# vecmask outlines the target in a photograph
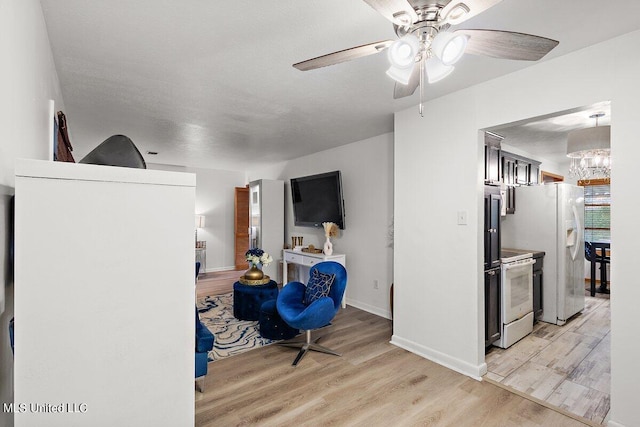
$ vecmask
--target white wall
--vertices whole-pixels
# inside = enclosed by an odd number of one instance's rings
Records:
[[[332,239],[335,253],[345,253],[348,274],[347,303],[378,315],[390,318],[389,289],[393,279],[392,262],[393,250],[390,246],[389,229],[392,223],[393,201],[393,134],[386,134],[293,160],[259,172],[252,172],[250,179],[280,179],[285,181],[285,232],[287,243],[291,245],[291,236],[302,236],[304,245],[312,244],[321,249],[325,240],[323,228],[293,227],[293,213],[289,179],[336,170],[341,170],[345,208],[345,230],[341,230],[339,237]],[[377,279],[379,289],[374,289],[373,284]]]
[[[482,236],[481,219],[478,207],[482,197],[482,178],[480,174],[482,157],[477,121],[478,107],[473,100],[473,89],[454,94],[426,104],[425,118],[420,118],[415,108],[398,113],[395,120],[395,264],[395,310],[393,343],[427,357],[444,365],[473,376],[482,375],[478,323],[481,308],[478,282],[483,264],[478,256],[482,253],[478,236]],[[467,225],[457,225],[457,211],[467,211]],[[456,123],[452,123],[451,117],[464,118]]]
[[[195,195],[195,176],[191,174],[32,160],[16,163],[16,233],[15,300],[16,334],[15,357],[15,402],[30,407],[15,414],[15,426],[76,426],[153,425],[186,426],[194,423],[194,325],[195,287],[192,230]],[[32,403],[62,405],[59,413],[31,408]]]
[[[205,228],[198,230],[198,240],[206,241],[206,271],[210,272],[215,271],[231,270],[235,268],[235,244],[234,227],[235,212],[234,205],[235,187],[243,187],[247,184],[246,175],[242,172],[186,167],[182,167],[148,163],[148,168],[152,169],[195,173],[197,182],[196,193],[196,214],[205,216]]]
[[[640,40],[640,31],[629,34],[429,102],[425,106],[425,118],[421,119],[413,108],[397,113],[395,120],[395,282],[397,287],[393,342],[472,376],[481,375],[485,371],[483,342],[482,213],[482,143],[478,130],[554,112],[610,100],[612,107],[612,154],[615,167],[612,173],[612,237],[615,247],[616,259],[612,265],[612,279],[619,284],[612,296],[612,404],[610,425],[640,425],[640,408],[635,402],[640,390],[640,372],[637,368],[640,351],[637,336],[637,305],[640,300],[640,287],[634,285],[635,250],[640,231],[634,224],[634,216],[627,213],[637,210],[637,191],[634,178],[637,168],[634,164],[640,153],[637,142],[640,89],[636,79],[640,72],[640,55],[636,48]],[[455,219],[457,210],[468,210],[468,226],[457,225]],[[416,268],[428,272],[428,280],[416,280]]]
[[[1,0],[0,5],[0,55],[2,59],[0,70],[0,124],[3,134],[3,141],[0,145],[0,282],[0,300],[4,300],[0,309],[0,404],[13,401],[13,364],[8,335],[8,323],[14,313],[13,290],[13,278],[7,261],[8,231],[8,201],[14,190],[14,162],[16,158],[47,159],[49,151],[48,142],[50,129],[49,118],[49,100],[54,99],[57,110],[64,109],[40,3],[38,0]],[[13,426],[13,415],[0,410],[0,426]]]

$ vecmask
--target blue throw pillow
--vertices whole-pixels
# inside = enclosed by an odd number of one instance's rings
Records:
[[[322,273],[317,270],[313,270],[308,283],[306,287],[303,299],[303,304],[308,305],[314,301],[322,297],[328,296],[332,285],[335,278],[335,274],[330,274]]]

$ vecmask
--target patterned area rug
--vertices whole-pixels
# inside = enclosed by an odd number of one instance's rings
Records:
[[[198,298],[197,305],[201,322],[216,336],[213,350],[209,352],[208,357],[209,361],[213,361],[239,354],[275,342],[259,335],[259,321],[244,321],[236,319],[233,315],[233,293],[219,295]]]

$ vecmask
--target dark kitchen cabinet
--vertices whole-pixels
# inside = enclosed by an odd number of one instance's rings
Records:
[[[533,265],[533,305],[534,321],[542,317],[543,311],[543,261],[545,252],[535,252],[533,255],[534,260],[537,261]]]
[[[487,270],[500,266],[500,252],[501,248],[500,229],[500,211],[502,198],[500,194],[500,187],[485,186],[484,201],[484,269]]]
[[[535,185],[539,183],[539,176],[540,162],[507,152],[502,151],[501,154],[502,158],[501,162],[502,174],[502,180],[504,184],[511,185]]]
[[[520,185],[529,185],[529,180],[530,162],[526,160],[518,159],[520,160],[516,160],[516,183]]]
[[[502,182],[507,185],[515,185],[517,178],[517,162],[516,158],[509,154],[503,152],[502,155]]]
[[[484,179],[486,184],[498,184],[501,180],[501,153],[500,144],[503,137],[490,133],[485,133],[485,175]]]
[[[500,267],[501,261],[500,257],[501,247],[501,235],[500,230],[502,197],[499,186],[485,186],[484,195],[484,281],[485,285],[484,292],[485,322],[485,347],[489,347],[494,342],[499,339],[501,334],[500,301],[501,272]]]
[[[501,167],[502,169],[501,174],[503,183],[506,185],[505,210],[507,214],[511,214],[515,213],[516,205],[516,187],[526,185],[535,185],[539,184],[540,162],[502,151]]]
[[[515,213],[516,205],[516,186],[511,185],[506,187],[506,198],[505,202],[506,206],[505,212],[508,214],[512,214]]]
[[[501,330],[500,301],[501,271],[499,267],[491,270],[485,271],[484,283],[485,307],[485,348],[489,346],[501,337]]]
[[[540,171],[540,164],[539,162],[531,161],[530,165],[529,166],[529,180],[528,184],[531,185],[538,185],[540,181],[539,179]]]

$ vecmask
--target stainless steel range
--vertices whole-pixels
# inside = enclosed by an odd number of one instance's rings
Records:
[[[534,319],[533,310],[533,265],[535,261],[532,253],[525,253],[518,251],[502,250],[501,255],[501,312],[502,328],[500,340],[493,344],[506,349],[532,332]]]

